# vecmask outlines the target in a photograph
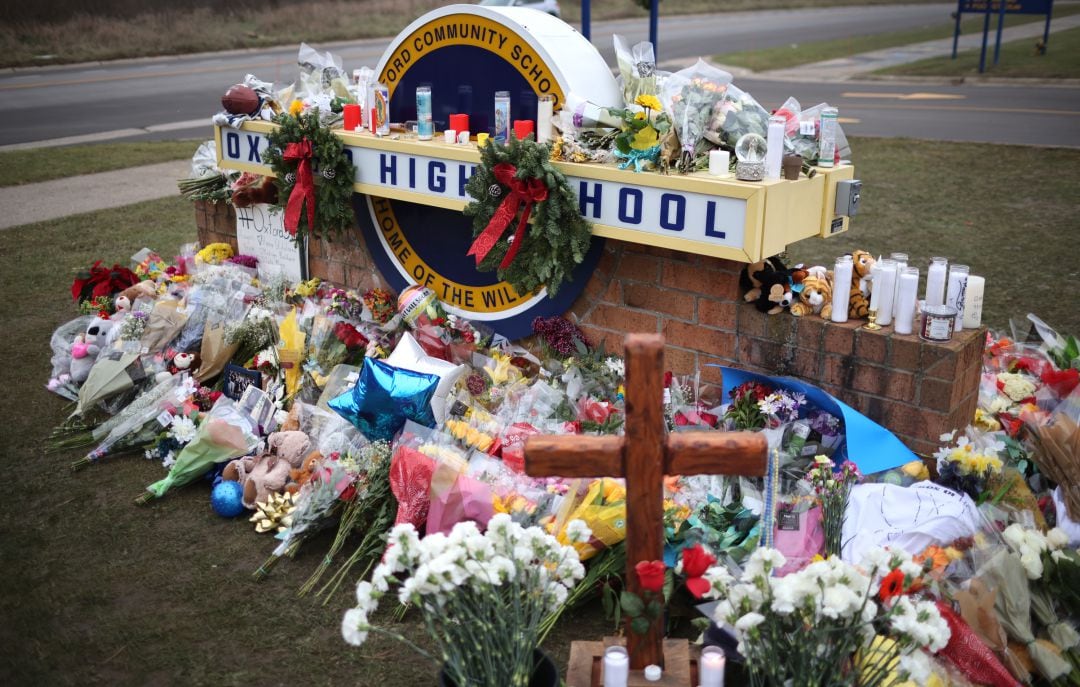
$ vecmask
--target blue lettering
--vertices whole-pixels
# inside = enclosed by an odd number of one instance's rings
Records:
[[[640,189],[626,188],[622,188],[619,193],[618,210],[619,221],[630,224],[640,224],[642,218],[643,202],[643,193]],[[629,207],[631,198],[633,198],[633,212],[631,213]]]
[[[599,183],[593,183],[594,193],[590,195],[588,191],[589,182],[581,181],[579,187],[579,211],[582,216],[587,216],[587,207],[593,205],[592,217],[596,218],[600,218],[601,214],[601,203],[603,186]]]
[[[465,188],[469,179],[475,171],[475,166],[470,165],[467,171],[465,164],[458,164],[458,195],[463,198],[466,197],[466,192]]]
[[[715,227],[716,205],[715,201],[708,201],[706,207],[706,213],[705,236],[723,239],[726,239],[726,232],[716,230]]]
[[[396,167],[397,157],[384,153],[380,153],[380,184],[393,186],[397,186],[396,175]],[[389,182],[386,180],[389,175]]]
[[[240,141],[238,133],[230,131],[225,133],[226,150],[226,154],[228,158],[236,160],[240,159]]]
[[[409,161],[409,189],[416,189],[416,159],[410,156]]]
[[[246,137],[248,145],[248,161],[261,164],[261,158],[258,149],[259,137],[249,134]]]
[[[351,149],[345,148],[343,151],[349,162],[351,166],[355,167],[355,163],[353,154]]]
[[[682,196],[665,192],[661,197],[660,222],[660,226],[664,229],[674,231],[682,231],[684,228],[686,199]],[[670,218],[672,202],[675,206],[675,216],[674,221]]]
[[[443,193],[446,189],[446,182],[445,178],[446,166],[442,161],[433,161],[429,163],[428,176],[428,186],[430,191],[437,193]]]

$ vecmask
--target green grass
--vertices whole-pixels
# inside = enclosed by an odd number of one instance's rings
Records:
[[[757,72],[788,68],[821,61],[851,56],[860,53],[952,37],[955,24],[951,22],[890,33],[852,36],[848,38],[800,44],[757,50],[726,53],[714,56],[713,60],[722,64],[742,67]],[[961,21],[962,34],[981,33],[984,19],[980,16]],[[1025,15],[1007,15],[1005,25],[1007,27],[1038,21],[1043,22],[1044,18]],[[1080,12],[1080,6],[1071,5],[1055,7],[1054,17],[1065,17]],[[1058,33],[1051,37],[1051,45],[1056,44]],[[996,17],[990,26],[996,27]],[[1029,46],[1033,41],[1021,41]]]
[[[1002,44],[998,66],[993,66],[993,41],[988,46],[984,76],[1022,78],[1080,78],[1080,27],[1051,34],[1046,55],[1037,55],[1034,48],[1035,39],[1025,39]],[[978,76],[980,50],[967,50],[959,53],[955,61],[949,57],[932,58],[875,72],[876,74],[910,76]]]
[[[47,155],[38,149],[0,152],[0,187],[32,183],[73,176],[114,170],[180,159],[190,159],[201,141],[189,140],[173,141],[110,143],[49,148]]]

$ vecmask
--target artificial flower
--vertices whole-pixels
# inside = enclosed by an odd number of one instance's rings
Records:
[[[659,594],[662,590],[664,585],[666,568],[663,562],[659,560],[652,561],[642,561],[636,564],[635,570],[641,590]]]
[[[701,543],[683,550],[682,556],[682,566],[683,572],[686,576],[686,587],[696,598],[700,598],[711,589],[711,583],[703,577],[705,573],[716,561],[716,557],[706,551]]]

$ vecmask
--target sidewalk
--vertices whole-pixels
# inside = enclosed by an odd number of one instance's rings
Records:
[[[191,165],[189,159],[166,162],[100,173],[63,178],[44,182],[0,188],[0,230],[23,225],[99,210],[120,207],[140,202],[178,195],[177,180],[190,175]]]
[[[875,71],[928,58],[951,55],[953,38],[943,39],[867,52],[847,57],[806,64],[791,68],[755,73],[753,77],[781,80],[826,81],[842,81],[862,76]],[[1016,40],[1041,38],[1045,28],[1045,21],[1037,21],[1004,29],[1002,33],[1002,43]],[[1051,24],[1051,34],[1080,26],[1080,14],[1054,19]],[[958,52],[981,47],[982,35],[980,31],[973,34],[962,34],[959,39]],[[988,41],[988,62],[992,57],[997,17],[991,19],[991,29]]]

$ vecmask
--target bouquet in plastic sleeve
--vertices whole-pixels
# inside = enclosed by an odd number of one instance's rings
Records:
[[[696,64],[673,74],[666,80],[661,91],[661,98],[671,117],[672,124],[682,148],[678,169],[684,173],[693,171],[697,167],[696,158],[716,146],[718,142],[712,142],[705,139],[706,132],[719,131],[724,121],[720,108],[732,79],[730,74],[709,65],[699,59]]]
[[[570,498],[564,499],[554,525],[556,537],[562,543],[568,543],[567,523],[577,520],[585,522],[592,534],[588,540],[573,543],[583,561],[595,556],[601,550],[612,546],[624,540],[626,536],[626,491],[621,481],[609,478],[592,480],[581,499]]]
[[[483,528],[494,514],[491,488],[487,483],[467,474],[468,462],[456,455],[443,453],[438,460],[431,479],[430,504],[426,529],[427,534],[438,532],[448,533],[458,522],[473,521]]]
[[[1025,415],[1037,446],[1032,458],[1041,471],[1058,485],[1060,496],[1066,507],[1068,518],[1075,522],[1080,520],[1080,388],[1076,388],[1045,420]]]
[[[180,310],[180,303],[177,299],[163,297],[156,301],[150,315],[140,342],[143,349],[151,353],[159,352],[163,350],[174,340],[184,327],[187,320],[187,313]]]
[[[77,384],[72,381],[70,370],[72,358],[72,347],[79,336],[85,331],[87,326],[92,320],[92,316],[80,316],[60,326],[55,330],[50,339],[52,372],[47,387],[51,391],[69,400],[77,400],[78,390]]]
[[[429,432],[414,431],[418,433],[409,435],[409,424],[402,439],[395,444],[390,466],[389,479],[390,488],[398,503],[395,525],[408,523],[421,530],[426,522],[431,503],[430,494],[432,480],[436,465],[436,460],[418,449]]]
[[[320,110],[323,121],[330,122],[334,112],[340,112],[341,103],[354,101],[348,86],[348,76],[344,70],[341,58],[329,52],[321,53],[305,43],[301,43],[298,55],[298,64],[300,72],[299,86],[296,95],[306,101],[311,106]]]
[[[763,137],[767,136],[769,113],[748,93],[731,83],[723,92],[723,97],[713,108],[702,138],[714,147],[722,147],[733,150],[740,138],[748,134],[755,134]],[[708,151],[698,149],[699,156]],[[703,165],[700,160],[697,166]]]
[[[776,111],[775,115],[784,117],[786,121],[785,134],[785,152],[801,155],[804,161],[804,170],[808,170],[809,164],[818,158],[820,143],[820,120],[822,111],[830,106],[826,103],[821,103],[803,111],[798,100],[789,97]],[[851,154],[850,145],[840,125],[836,125],[836,147],[840,159],[849,159]]]
[[[649,41],[642,41],[630,47],[623,36],[615,34],[613,39],[621,84],[624,103],[631,104],[641,95],[656,96],[659,92],[658,77],[653,46]]]
[[[143,505],[156,498],[161,498],[170,490],[194,481],[214,466],[253,453],[260,443],[254,422],[227,397],[220,397],[213,407],[202,420],[194,438],[180,453],[166,478],[148,486],[145,493],[135,501]]]
[[[137,385],[142,384],[146,378],[146,374],[138,354],[114,350],[105,350],[99,357],[90,370],[89,376],[80,388],[74,414],[82,417],[98,403],[133,389]]]

